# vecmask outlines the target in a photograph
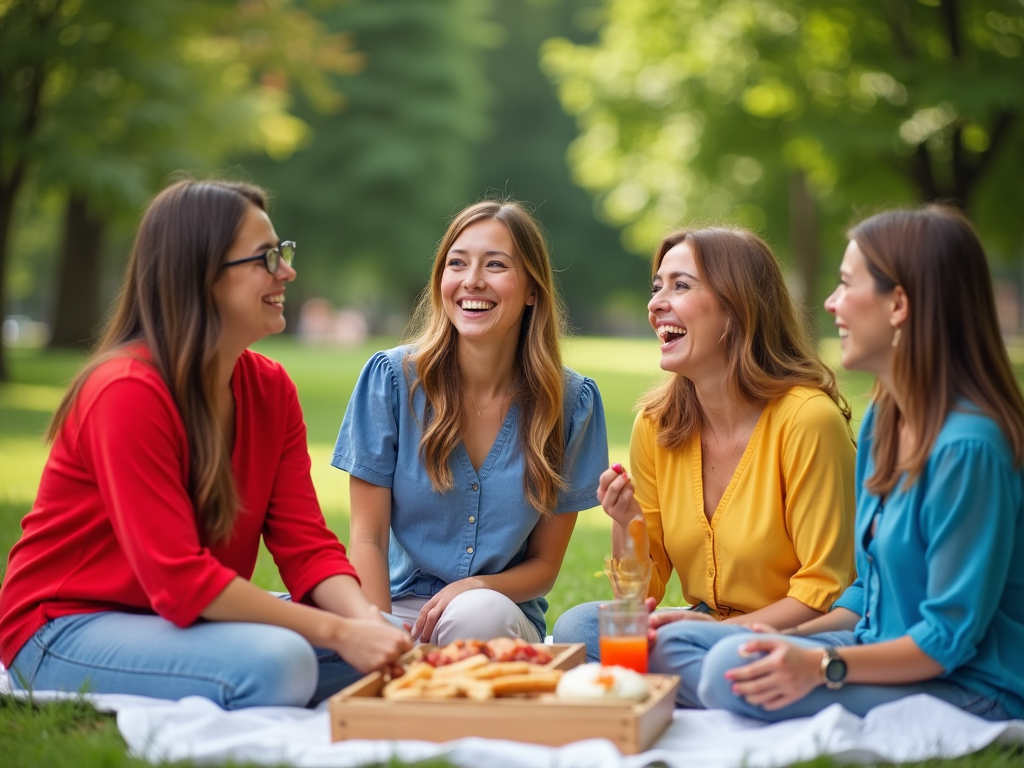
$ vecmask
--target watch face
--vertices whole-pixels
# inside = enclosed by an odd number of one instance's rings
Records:
[[[840,683],[845,679],[847,672],[847,665],[842,659],[838,658],[830,659],[825,669],[825,676],[828,681],[834,683]]]

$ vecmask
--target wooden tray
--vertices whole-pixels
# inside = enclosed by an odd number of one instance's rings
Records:
[[[556,746],[591,738],[609,738],[623,754],[635,754],[649,748],[671,721],[679,678],[675,676],[646,675],[650,695],[642,702],[592,701],[560,701],[552,694],[530,699],[512,698],[475,701],[469,699],[423,700],[385,700],[379,695],[386,681],[380,673],[372,673],[334,695],[329,701],[332,741],[351,739],[418,740],[442,742],[470,736],[510,740]],[[548,667],[565,670],[585,662],[586,652],[583,644],[542,646],[556,656]]]

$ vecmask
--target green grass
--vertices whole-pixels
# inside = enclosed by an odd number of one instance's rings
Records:
[[[66,384],[81,364],[83,356],[68,352],[8,350],[13,383],[0,384],[0,554],[4,555],[0,572],[6,567],[6,554],[20,536],[20,520],[31,507],[47,453],[42,437]],[[329,466],[334,440],[349,397],[362,366],[374,351],[394,345],[393,338],[377,338],[350,350],[304,346],[289,338],[273,338],[262,342],[257,349],[284,364],[297,385],[308,428],[313,478],[327,521],[343,542],[348,542],[348,475]],[[0,698],[0,753],[4,767],[134,766],[143,764],[128,756],[113,719],[79,703],[70,702],[37,707]],[[611,460],[628,463],[628,445],[637,397],[660,379],[657,346],[653,340],[580,338],[568,342],[565,363],[596,381],[602,394],[608,423]],[[610,590],[603,576],[596,576],[609,549],[609,523],[599,508],[581,513],[559,578],[549,597],[549,628],[563,611],[577,603],[610,597]],[[948,768],[999,768],[1022,765],[1021,752],[995,748],[959,760],[930,762],[925,765]],[[870,377],[841,373],[841,384],[854,409],[856,429],[866,406]],[[284,588],[267,551],[262,551],[253,580],[267,589]],[[668,605],[683,602],[679,582],[674,578],[665,599]],[[834,339],[822,343],[827,360],[837,366],[838,344]],[[1024,378],[1024,350],[1011,349],[1019,377]],[[803,765],[822,768],[836,764],[824,758]],[[420,764],[420,768],[446,766],[443,760]]]

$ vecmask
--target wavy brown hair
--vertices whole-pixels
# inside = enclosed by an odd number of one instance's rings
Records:
[[[72,383],[52,419],[47,437],[55,440],[87,378],[101,363],[118,356],[137,353],[134,347],[145,347],[140,359],[149,359],[171,392],[183,422],[189,449],[189,495],[194,507],[198,528],[204,542],[215,543],[228,539],[240,507],[240,499],[234,483],[228,446],[218,423],[215,410],[218,369],[217,346],[221,333],[221,321],[212,292],[221,264],[234,241],[247,209],[251,204],[266,210],[266,195],[259,188],[238,182],[182,180],[161,191],[150,203],[141,220],[114,311],[91,358]]]
[[[871,493],[882,496],[892,491],[904,471],[909,485],[921,473],[949,412],[962,397],[996,421],[1012,448],[1018,468],[1024,461],[1024,398],[1015,379],[999,327],[989,269],[983,248],[967,217],[954,208],[932,204],[917,210],[897,210],[880,213],[854,226],[847,234],[863,253],[877,293],[886,295],[900,285],[907,295],[909,316],[901,327],[901,338],[893,353],[893,385],[903,396],[905,410],[901,411],[893,397],[877,383],[873,393],[875,412],[873,456],[876,469],[865,485]],[[898,461],[899,430],[904,422],[915,437],[913,449],[903,462]]]
[[[818,354],[806,321],[798,311],[788,291],[780,266],[767,244],[751,232],[741,229],[712,227],[693,230],[678,230],[663,238],[652,259],[652,278],[657,274],[666,253],[683,242],[692,249],[700,278],[716,297],[728,317],[724,343],[728,359],[727,384],[730,396],[739,402],[764,403],[782,395],[794,386],[803,385],[820,389],[836,403],[849,425],[851,409],[839,390],[835,375]],[[675,374],[641,398],[640,407],[658,428],[659,444],[669,448],[679,448],[704,426],[704,416],[692,381],[681,375]]]
[[[565,326],[563,306],[556,292],[549,255],[539,226],[520,203],[509,200],[478,202],[455,215],[438,246],[430,280],[417,305],[410,328],[414,350],[407,360],[415,369],[409,403],[418,387],[422,387],[427,399],[420,450],[433,489],[444,493],[454,485],[448,457],[462,439],[463,390],[458,357],[458,332],[445,313],[441,295],[441,280],[450,248],[465,229],[478,221],[493,220],[501,222],[507,229],[535,290],[535,303],[525,308],[515,358],[513,400],[518,404],[521,446],[524,456],[524,489],[528,502],[544,515],[552,512],[557,502],[558,491],[566,487],[561,473],[565,455],[564,374],[558,340]]]

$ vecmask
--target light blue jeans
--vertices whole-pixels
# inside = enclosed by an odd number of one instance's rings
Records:
[[[356,680],[362,675],[331,650],[314,647],[294,631],[267,624],[202,621],[183,629],[158,616],[105,612],[64,616],[51,621],[38,630],[15,656],[10,673],[13,686],[25,690],[58,690],[77,692],[134,694],[174,700],[193,695],[206,697],[226,710],[257,706],[311,706]]]
[[[559,644],[572,643],[585,643],[587,650],[587,660],[591,662],[600,662],[599,639],[598,608],[603,601],[596,601],[584,603],[574,607],[565,613],[557,620],[552,633],[554,642]],[[689,609],[699,613],[708,613],[709,609],[703,602]]]
[[[849,684],[836,691],[820,686],[802,699],[782,709],[769,711],[748,703],[731,690],[732,683],[724,677],[728,670],[751,663],[756,657],[741,657],[737,650],[755,634],[744,627],[719,623],[681,621],[659,628],[657,642],[649,657],[650,672],[680,675],[682,682],[676,699],[679,706],[727,710],[745,716],[772,722],[812,715],[836,702],[860,717],[876,706],[921,693],[928,694],[985,719],[996,721],[1012,719],[1011,715],[997,702],[954,683],[938,679],[904,685],[875,685]],[[839,647],[856,645],[853,631],[837,631],[805,637],[773,636],[809,648]]]

